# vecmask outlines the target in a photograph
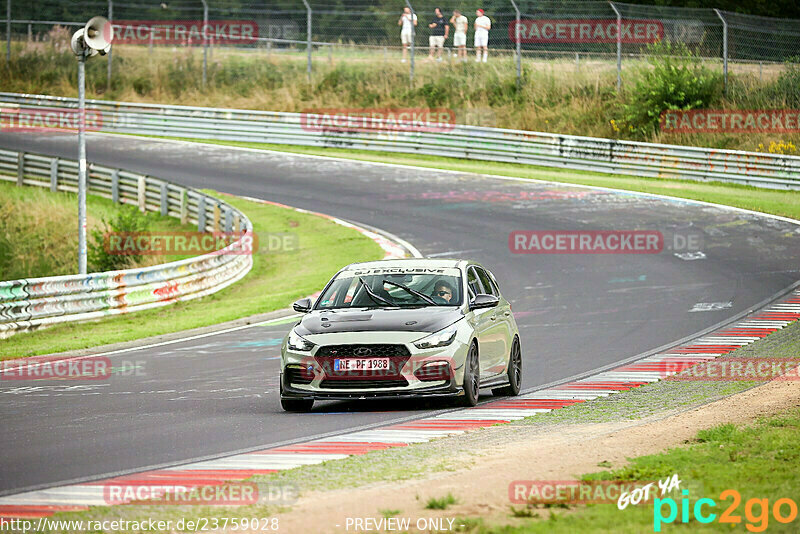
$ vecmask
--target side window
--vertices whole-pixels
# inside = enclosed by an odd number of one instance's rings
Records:
[[[489,270],[485,270],[488,275],[495,292],[495,293],[498,297],[500,296],[500,292],[498,283],[495,276]]]
[[[471,298],[478,294],[483,292],[477,275],[474,267],[469,267],[467,273],[467,279],[470,296]]]
[[[500,297],[499,294],[496,290],[488,274],[481,268],[476,268],[477,273],[483,287],[485,293]]]

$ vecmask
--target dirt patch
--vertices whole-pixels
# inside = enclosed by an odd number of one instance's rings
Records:
[[[723,423],[747,424],[762,416],[769,416],[800,405],[800,381],[775,381],[700,407],[639,420],[596,424],[564,424],[545,428],[502,426],[482,430],[492,447],[476,446],[473,456],[480,461],[466,461],[448,472],[431,474],[428,478],[391,483],[378,483],[358,488],[305,493],[289,511],[278,515],[282,532],[307,532],[332,533],[373,531],[377,528],[355,528],[354,518],[378,521],[394,512],[398,518],[411,518],[411,532],[419,518],[445,518],[444,526],[448,527],[447,518],[478,516],[491,522],[515,522],[509,516],[508,485],[515,480],[564,480],[600,470],[598,462],[608,462],[614,469],[625,465],[628,458],[656,453],[667,448],[685,445],[699,430]],[[428,499],[445,497],[450,492],[458,501],[443,511],[425,509]],[[511,437],[501,445],[495,445],[505,434]]]

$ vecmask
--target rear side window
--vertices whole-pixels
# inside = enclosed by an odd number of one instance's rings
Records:
[[[483,292],[477,275],[474,267],[469,267],[467,273],[467,279],[470,297],[474,297],[474,296]]]
[[[499,293],[496,288],[492,281],[490,276],[481,268],[476,268],[477,273],[486,294],[490,294],[499,297]]]

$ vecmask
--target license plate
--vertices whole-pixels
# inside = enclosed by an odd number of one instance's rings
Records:
[[[352,358],[348,359],[334,359],[334,371],[361,371],[384,370],[388,370],[389,368],[390,358],[377,358],[359,359]]]

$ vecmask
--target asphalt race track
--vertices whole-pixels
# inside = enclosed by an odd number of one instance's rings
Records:
[[[383,229],[406,239],[426,255],[473,258],[495,272],[504,295],[512,302],[521,331],[524,362],[524,388],[528,389],[615,363],[689,336],[747,310],[800,280],[800,232],[791,223],[687,202],[573,187],[273,153],[258,153],[208,145],[193,145],[89,134],[88,160],[162,177],[185,185],[256,197],[317,211]],[[291,323],[257,327],[110,356],[117,371],[109,381],[1,382],[0,494],[211,457],[429,413],[447,407],[437,402],[318,402],[312,414],[286,414],[280,408],[277,389],[280,341]],[[657,254],[512,254],[508,236],[514,230],[656,230],[665,234],[665,250]],[[75,134],[0,134],[0,147],[74,158],[77,153]],[[698,238],[702,255],[677,257],[674,236]]]

